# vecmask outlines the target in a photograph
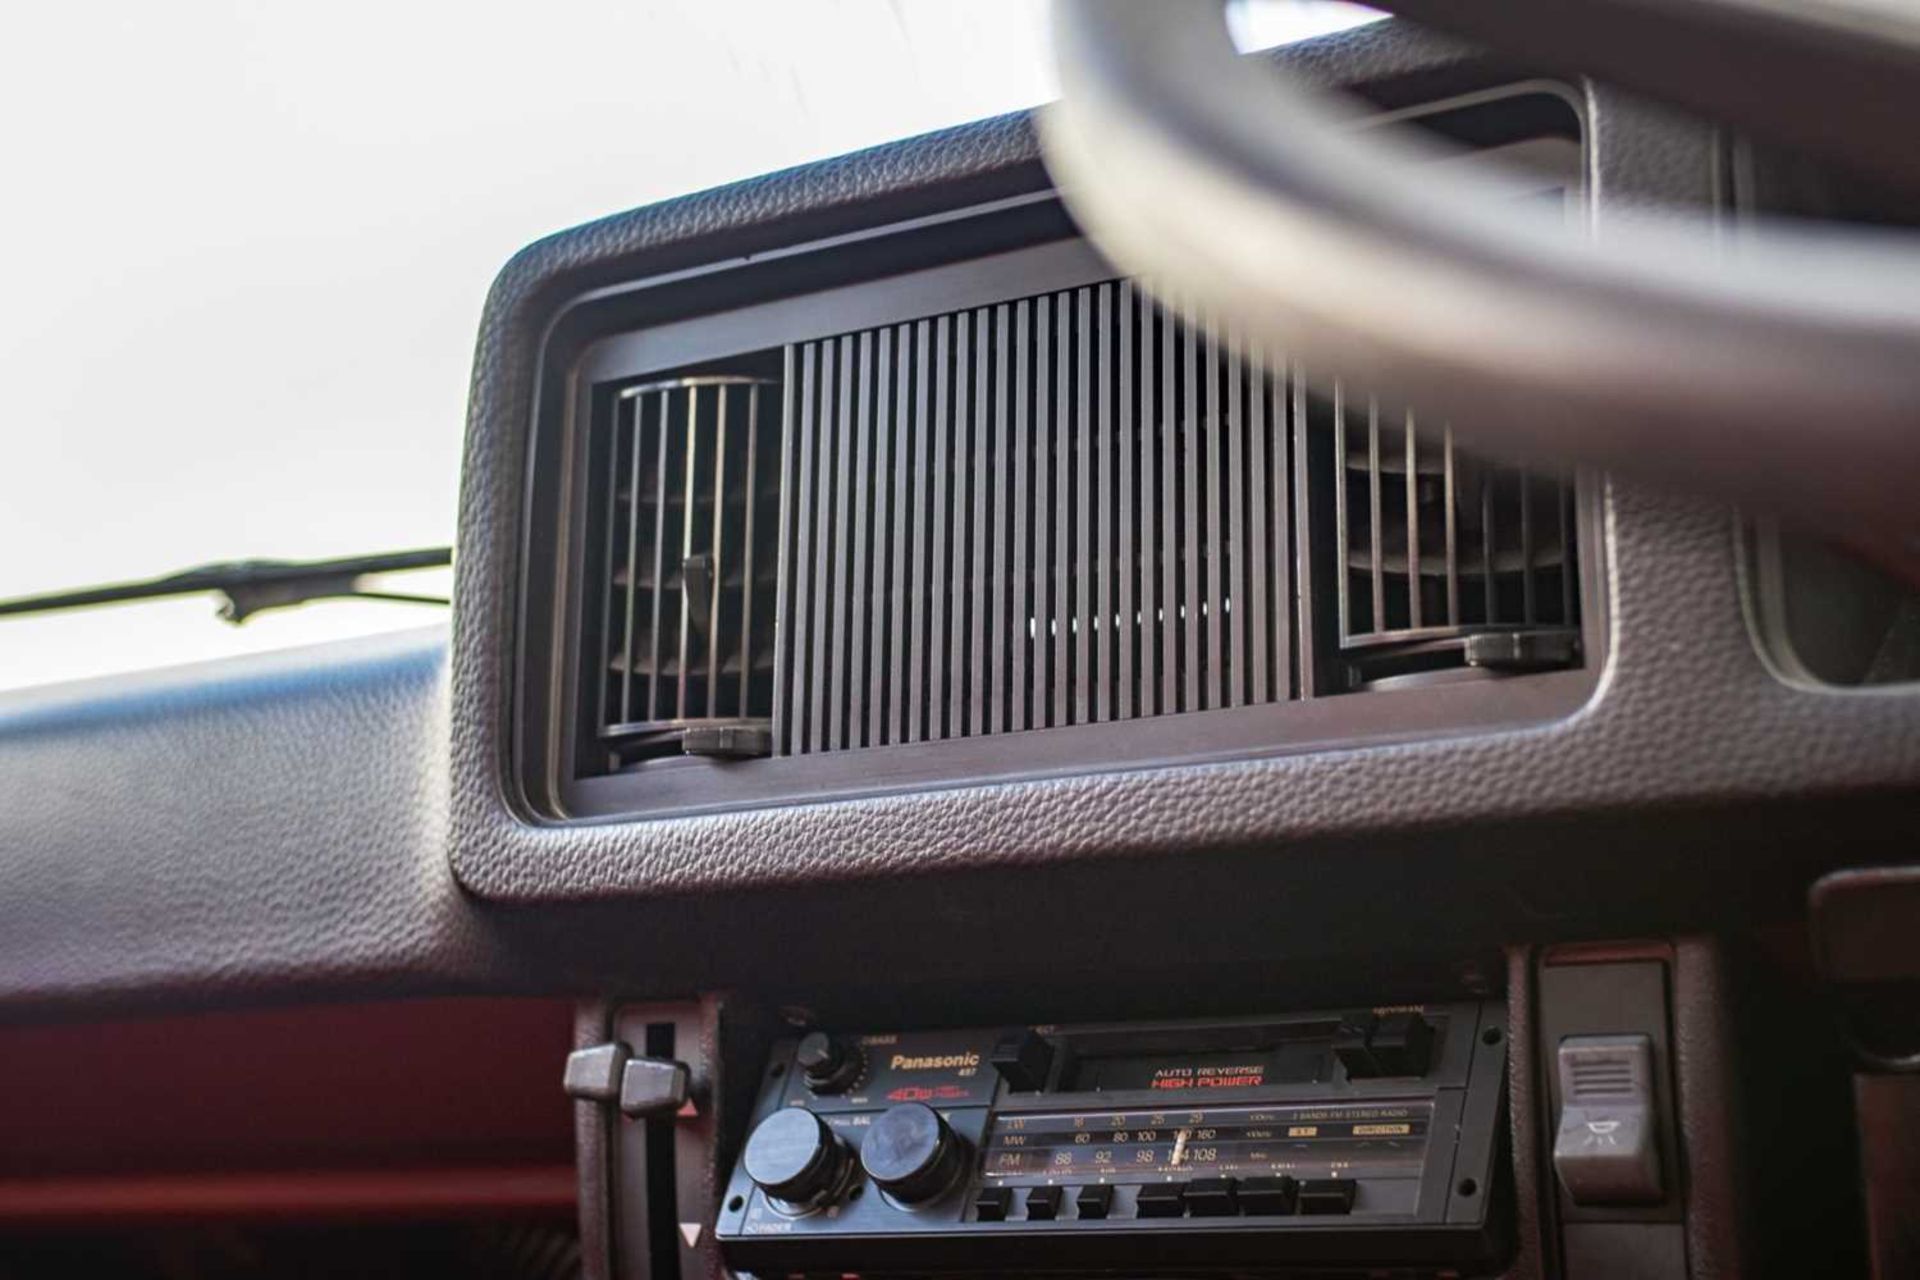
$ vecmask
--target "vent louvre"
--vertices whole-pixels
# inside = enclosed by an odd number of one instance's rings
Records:
[[[773,710],[775,754],[794,755],[1112,721],[1285,700],[1292,684],[1284,570],[1290,553],[1286,419],[1277,380],[1212,325],[1159,307],[1126,282],[1106,282],[801,344],[790,351],[791,434],[783,467],[782,559],[793,567],[783,584]]]
[[[772,705],[774,609],[768,603],[776,589],[777,488],[770,473],[778,446],[778,385],[764,378],[714,375],[655,382],[618,391],[606,404],[608,474],[604,506],[604,591],[601,606],[598,739],[616,765],[665,754],[763,754]]]
[[[1338,651],[1352,685],[1466,667],[1513,670],[1575,665],[1578,659],[1577,549],[1573,477],[1487,463],[1455,449],[1450,428],[1417,424],[1413,412],[1383,412],[1378,401],[1333,385],[1329,394],[1307,398],[1312,429],[1332,432]]]

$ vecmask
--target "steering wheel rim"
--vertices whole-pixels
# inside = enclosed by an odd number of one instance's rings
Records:
[[[1071,212],[1115,264],[1146,282],[1177,281],[1179,292],[1317,371],[1366,382],[1452,420],[1457,437],[1515,454],[1547,455],[1701,489],[1823,529],[1915,584],[1920,578],[1920,239],[1887,233],[1759,226],[1733,237],[1707,220],[1673,218],[1607,226],[1603,237],[1569,235],[1562,221],[1488,200],[1464,177],[1420,163],[1432,153],[1386,131],[1353,129],[1356,117],[1234,50],[1218,0],[1056,0],[1054,37],[1065,97],[1041,113],[1042,148]]]

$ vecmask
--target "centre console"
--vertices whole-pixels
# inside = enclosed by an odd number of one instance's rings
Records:
[[[1505,1140],[1506,1012],[1499,1000],[1344,1008],[1222,1020],[901,1031],[816,1031],[777,1042],[762,1075],[749,1130],[721,1197],[715,1238],[730,1269],[760,1275],[1006,1270],[1101,1271],[1146,1264],[1189,1270],[1385,1266],[1455,1270],[1494,1266],[1507,1246]]]

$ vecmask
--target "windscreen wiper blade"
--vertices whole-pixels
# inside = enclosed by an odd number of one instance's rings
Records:
[[[323,599],[346,598],[443,605],[451,603],[446,597],[382,591],[363,579],[394,572],[449,566],[452,561],[452,549],[439,547],[316,561],[246,560],[214,563],[151,579],[0,601],[0,616],[41,613],[90,606],[213,592],[223,597],[218,616],[236,625],[257,613]]]

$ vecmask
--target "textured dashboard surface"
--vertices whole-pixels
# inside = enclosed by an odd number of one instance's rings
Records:
[[[635,823],[540,825],[520,817],[508,797],[513,606],[536,357],[547,325],[562,303],[594,287],[830,232],[883,224],[941,204],[953,207],[1036,182],[1028,124],[1011,117],[628,214],[541,242],[511,263],[489,299],[479,350],[467,445],[454,671],[453,855],[460,880],[483,897],[524,901],[672,895],[1060,861],[1278,846],[1291,841],[1384,834],[1478,822],[1575,817],[1655,804],[1733,805],[1747,800],[1909,788],[1920,781],[1920,697],[1843,697],[1778,681],[1749,642],[1732,513],[1617,482],[1605,488],[1612,643],[1595,697],[1573,717],[1526,730],[1308,754]],[[1615,209],[1636,218],[1664,201],[1708,202],[1718,157],[1713,131],[1668,119],[1610,94],[1590,97],[1600,232]],[[1364,85],[1378,101],[1480,87],[1491,74],[1451,46],[1392,23],[1281,55],[1323,79]]]
[[[241,1001],[252,995],[402,995],[480,980],[494,967],[487,935],[446,868],[446,632],[435,630],[11,694],[0,700],[0,1011],[37,1005]]]

